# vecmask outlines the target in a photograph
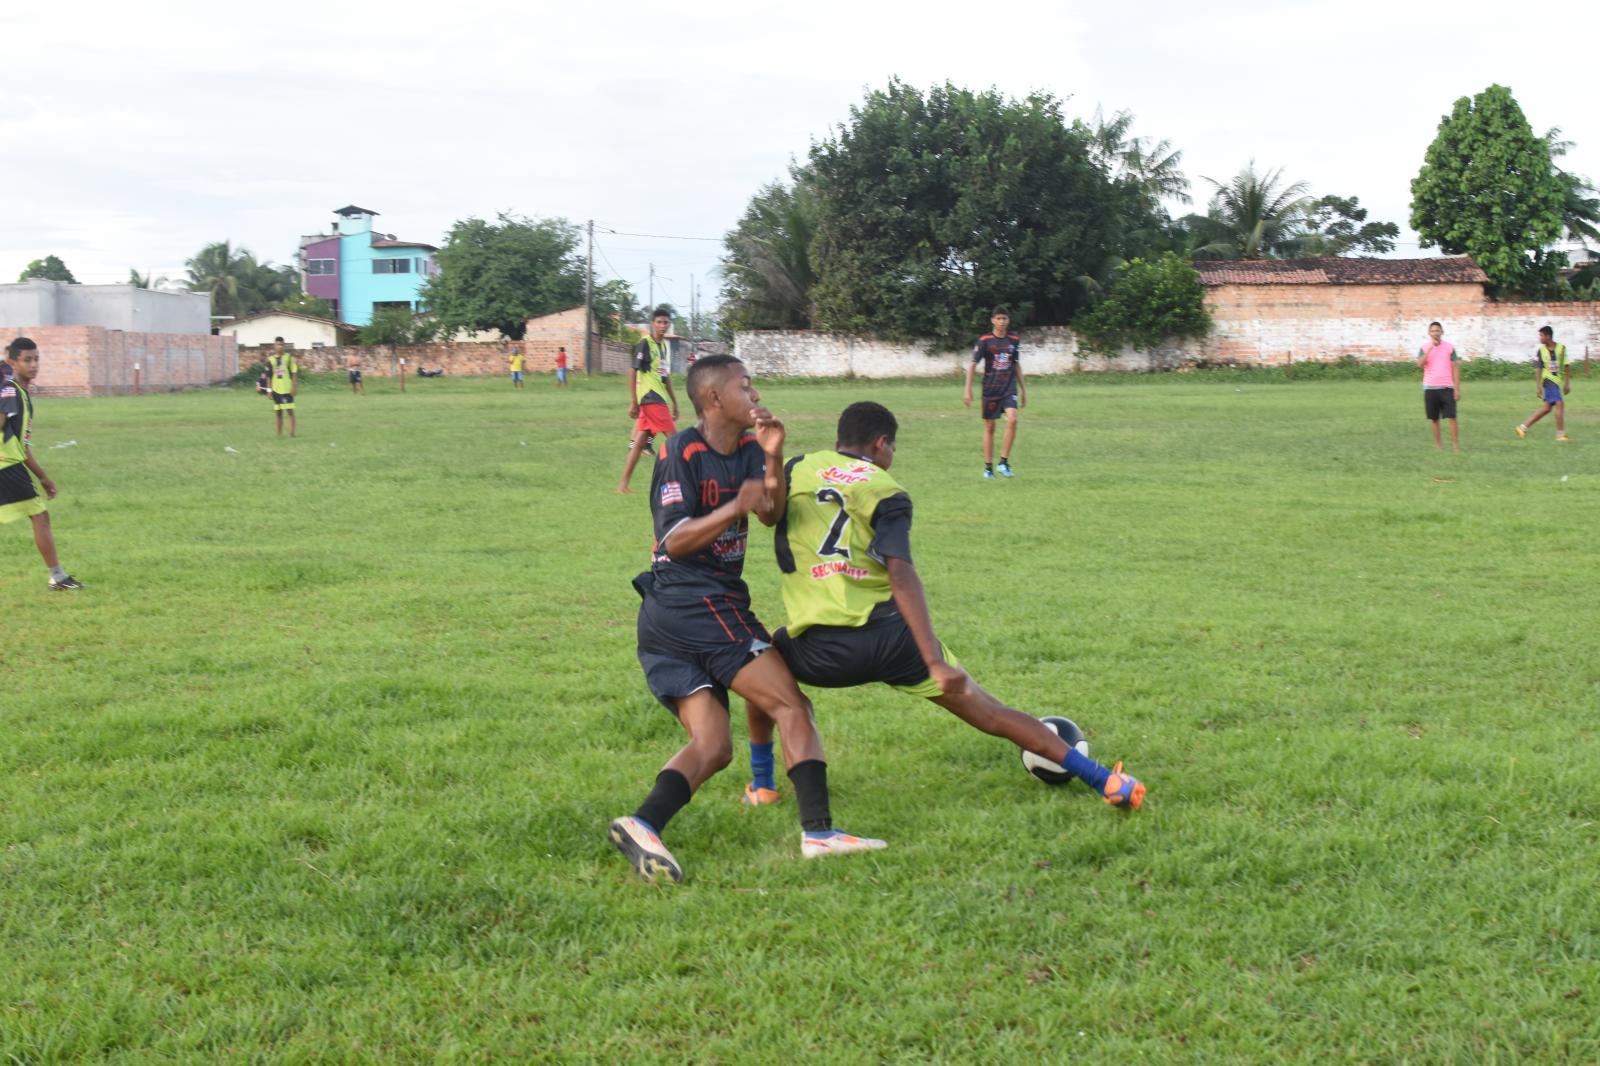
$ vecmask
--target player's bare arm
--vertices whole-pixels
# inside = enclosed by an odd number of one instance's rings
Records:
[[[24,464],[38,480],[41,487],[46,491],[47,499],[55,499],[58,493],[57,486],[45,473],[34,457],[30,447],[25,455]]]
[[[973,385],[976,363],[969,362],[966,370],[963,400],[964,406],[969,407],[972,405],[973,397]]]
[[[1027,400],[1025,382],[1022,366],[1020,361],[1016,362],[1014,371],[1019,395],[1019,407],[1025,407]]]
[[[971,679],[965,671],[946,662],[934,629],[920,577],[910,561],[891,556],[886,561],[894,601],[909,629],[933,680],[939,685],[942,695],[956,695],[964,690]]]
[[[787,487],[783,467],[783,445],[786,435],[784,424],[764,408],[759,407],[754,410],[756,439],[766,457],[763,484],[766,495],[765,506],[754,511],[764,526],[773,526],[784,517],[787,505]]]
[[[637,419],[639,412],[639,405],[637,397],[637,369],[631,366],[628,372],[628,394],[630,398],[629,409],[629,419]],[[676,408],[674,408],[674,417],[676,417]]]
[[[686,520],[675,527],[668,535],[663,545],[670,558],[677,560],[707,549],[733,523],[763,506],[767,490],[764,482],[751,479],[742,483],[735,498],[704,515]]]
[[[674,420],[678,419],[679,415],[679,406],[675,394],[671,378],[664,379],[664,382],[671,407],[671,413]]]

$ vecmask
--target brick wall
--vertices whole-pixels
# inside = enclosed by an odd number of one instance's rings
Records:
[[[388,377],[398,374],[399,359],[404,358],[409,373],[414,373],[417,367],[442,368],[451,376],[497,376],[509,374],[509,342],[465,342],[457,341],[413,345],[381,346],[332,346],[294,350],[297,364],[307,373],[345,373],[348,357],[352,353],[360,357],[363,374],[369,377]],[[547,337],[524,342],[525,370],[528,374],[553,373],[558,344],[566,344],[571,372],[583,373],[583,353],[580,333],[576,349],[565,340],[552,341]],[[613,341],[603,341],[602,356],[607,363],[616,362],[620,370],[626,370],[629,346]],[[271,344],[238,348],[241,367],[264,361],[272,349]]]
[[[1585,302],[1543,303],[1489,301],[1477,284],[1355,285],[1232,285],[1207,288],[1207,304],[1215,319],[1212,333],[1192,348],[1197,356],[1214,362],[1281,363],[1289,357],[1301,361],[1331,361],[1347,355],[1367,361],[1390,361],[1414,358],[1432,320],[1441,321],[1447,337],[1469,358],[1519,360],[1531,358],[1538,326],[1550,323],[1571,353],[1580,355],[1586,344],[1600,353],[1600,306]]]
[[[140,364],[140,390],[161,391],[208,385],[228,379],[238,372],[238,349],[232,337],[111,330],[90,326],[0,326],[0,336],[28,335],[40,346],[41,366],[37,392],[44,396],[90,396],[132,393],[135,363]]]

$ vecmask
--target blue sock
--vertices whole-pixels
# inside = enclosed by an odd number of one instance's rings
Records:
[[[1110,770],[1097,762],[1078,752],[1075,748],[1069,747],[1066,757],[1061,765],[1087,784],[1097,793],[1103,793],[1104,787],[1110,775]]]
[[[775,789],[773,742],[761,744],[750,742],[750,761],[753,785],[757,788]]]

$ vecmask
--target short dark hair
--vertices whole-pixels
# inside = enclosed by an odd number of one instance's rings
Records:
[[[1431,327],[1437,326],[1442,329],[1442,322],[1434,321],[1430,322],[1428,328],[1433,328]]]
[[[659,305],[653,311],[651,315],[652,320],[658,317],[667,317],[670,321],[673,316],[672,309],[666,305]]]
[[[7,346],[6,351],[8,355],[14,357],[21,351],[36,350],[37,346],[34,341],[27,337],[23,336],[19,336],[12,340]]]
[[[991,313],[991,317],[995,317],[1003,315],[1009,318],[1010,316],[1010,312],[1004,305],[993,307]]]
[[[702,413],[703,394],[711,385],[714,378],[719,384],[727,368],[734,366],[743,366],[742,361],[731,355],[720,354],[701,357],[691,366],[686,377],[686,390],[697,414]]]
[[[850,405],[841,413],[836,430],[836,448],[861,448],[869,445],[880,437],[887,436],[891,442],[896,438],[898,426],[895,416],[883,405],[870,401],[861,401]]]
[[[1549,325],[1545,325],[1538,330],[1541,335],[1553,338],[1553,328]]]
[[[276,336],[274,339],[274,343],[285,343],[283,336]]]

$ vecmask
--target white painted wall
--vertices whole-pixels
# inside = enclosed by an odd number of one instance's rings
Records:
[[[219,334],[235,336],[240,347],[271,344],[276,336],[282,336],[288,346],[303,350],[318,345],[332,347],[338,344],[337,330],[332,323],[312,321],[288,315],[265,315],[240,323],[225,321],[220,323]]]
[[[136,332],[209,335],[210,331],[210,300],[207,294],[144,289],[131,285],[81,285],[35,279],[0,286],[0,320],[43,326],[81,325]]]
[[[929,345],[883,341],[850,335],[809,331],[745,331],[736,333],[733,354],[760,376],[848,377],[875,378],[961,376],[971,359],[970,349],[957,352],[932,351]],[[1068,328],[1052,327],[1022,331],[1020,354],[1024,373],[1051,374],[1113,370],[1144,371],[1180,362],[1184,351],[1176,349],[1155,354],[1128,352],[1113,360],[1097,356],[1079,358],[1077,339]]]

